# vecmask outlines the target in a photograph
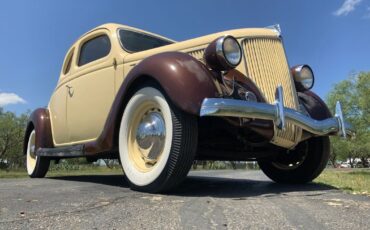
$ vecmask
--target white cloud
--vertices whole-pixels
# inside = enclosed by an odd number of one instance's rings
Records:
[[[0,92],[0,107],[2,107],[11,104],[17,104],[21,103],[23,104],[27,102],[22,98],[16,94],[14,93],[4,93]]]
[[[333,13],[334,15],[339,16],[345,16],[349,14],[350,12],[354,11],[356,6],[362,2],[362,0],[345,0],[342,6],[337,10]]]

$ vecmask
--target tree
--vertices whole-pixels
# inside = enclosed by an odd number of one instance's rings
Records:
[[[22,151],[25,126],[28,118],[28,114],[24,114],[17,116],[11,112],[6,112],[0,107],[0,161],[2,165],[6,164],[9,168],[18,168],[24,164],[24,157]]]
[[[343,140],[342,138],[334,137],[332,139],[333,155],[335,155],[341,160],[348,159],[351,167],[355,166],[354,158],[360,158],[364,167],[369,167],[368,162],[370,158],[370,79],[370,72],[362,72],[358,74],[353,74],[347,79],[342,81],[335,85],[332,91],[327,95],[327,102],[331,110],[334,111],[336,101],[341,101],[343,112],[347,120],[353,124],[356,130],[356,138],[352,140]]]

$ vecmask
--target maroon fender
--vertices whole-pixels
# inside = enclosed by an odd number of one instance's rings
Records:
[[[333,117],[330,111],[325,103],[318,95],[311,91],[306,91],[304,92],[298,92],[298,96],[303,105],[312,118],[316,119],[317,120],[322,120]]]
[[[190,114],[199,115],[201,104],[204,98],[209,97],[219,97],[219,93],[216,88],[214,81],[214,77],[209,69],[199,61],[186,53],[176,52],[165,52],[148,57],[135,66],[126,77],[117,94],[111,108],[103,131],[97,141],[87,143],[85,146],[85,153],[88,155],[103,152],[112,151],[117,145],[116,141],[118,138],[119,123],[125,106],[134,89],[141,86],[145,82],[154,80],[161,86],[168,97],[174,104],[182,110]]]
[[[28,137],[32,130],[35,129],[36,133],[36,150],[40,148],[50,148],[54,147],[53,142],[51,128],[51,124],[48,110],[44,108],[39,108],[35,110],[34,110],[31,115],[30,115],[25,134],[24,142],[23,147],[23,153],[26,154],[28,142]]]
[[[241,84],[247,90],[252,92],[256,95],[257,101],[262,103],[266,103],[265,99],[261,93],[259,89],[252,80],[240,72],[240,71],[234,69],[229,71],[225,77],[229,80],[234,80]],[[254,119],[245,124],[248,128],[256,132],[264,137],[269,140],[273,138],[274,133],[274,129],[273,122],[259,119]]]
[[[225,78],[231,81],[234,80],[242,85],[245,89],[254,93],[256,97],[258,102],[261,102],[266,103],[266,102],[259,89],[252,80],[243,74],[239,71],[235,69],[231,69],[226,75]]]
[[[187,54],[178,52],[165,52],[148,57],[138,64],[126,77],[117,95],[117,99],[124,98],[129,88],[137,81],[146,80],[142,78],[151,78],[157,81],[174,104],[182,110],[195,115],[198,115],[200,110],[201,104],[204,98],[209,97],[216,97],[218,94],[214,82],[214,77],[204,64]]]

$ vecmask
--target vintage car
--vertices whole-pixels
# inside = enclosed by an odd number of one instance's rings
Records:
[[[278,183],[306,183],[317,177],[326,166],[330,150],[329,135],[354,136],[354,131],[350,124],[344,121],[339,102],[333,117],[326,105],[311,89],[314,83],[314,74],[308,65],[289,66],[284,49],[279,25],[263,28],[249,28],[226,31],[179,42],[145,31],[118,24],[105,24],[86,33],[73,44],[66,54],[58,82],[47,108],[39,108],[31,114],[25,134],[24,151],[27,157],[27,171],[30,177],[45,177],[51,160],[58,162],[61,158],[84,157],[91,161],[103,158],[119,159],[126,177],[132,189],[150,192],[159,192],[168,190],[179,184],[186,176],[195,160],[258,161],[259,166],[268,177]]]

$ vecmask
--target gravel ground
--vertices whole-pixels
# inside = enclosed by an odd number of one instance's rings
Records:
[[[149,194],[131,191],[122,176],[115,175],[93,176],[74,176],[40,179],[0,179],[0,229],[262,229],[370,229],[370,198],[365,196],[357,196],[343,193],[333,188],[313,183],[301,186],[278,185],[272,182],[259,171],[198,171],[190,173],[185,182],[170,194]]]

